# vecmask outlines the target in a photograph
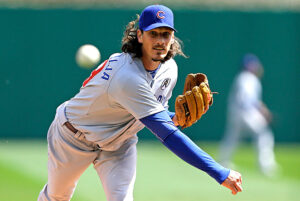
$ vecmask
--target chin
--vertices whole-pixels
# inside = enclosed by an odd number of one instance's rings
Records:
[[[161,62],[165,59],[163,58],[152,58],[152,61],[159,62],[157,61]]]
[[[154,61],[163,61],[166,55],[160,55],[158,56],[157,56],[151,59]]]

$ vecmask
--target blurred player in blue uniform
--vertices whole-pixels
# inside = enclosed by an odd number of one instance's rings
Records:
[[[223,141],[222,140],[220,151],[220,163],[227,167],[230,166],[233,152],[236,147],[239,140],[244,134],[251,134],[255,141],[258,158],[258,163],[263,174],[270,176],[274,175],[277,166],[274,154],[274,137],[269,125],[271,118],[270,112],[262,101],[262,86],[260,80],[263,74],[263,67],[257,56],[253,54],[246,54],[243,58],[241,71],[235,79],[230,92],[228,102],[228,109],[226,129]]]

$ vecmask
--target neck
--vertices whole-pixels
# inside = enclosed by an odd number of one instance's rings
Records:
[[[161,62],[159,61],[154,61],[151,59],[147,59],[143,57],[141,59],[145,69],[151,71],[157,69]]]

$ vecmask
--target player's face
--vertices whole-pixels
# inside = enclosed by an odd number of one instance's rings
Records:
[[[160,27],[160,28],[153,29],[148,31],[144,31],[143,34],[139,29],[138,32],[138,39],[141,44],[142,42],[142,47],[143,59],[150,59],[153,61],[162,61],[168,53],[172,44],[174,41],[174,32],[172,29],[164,27]]]

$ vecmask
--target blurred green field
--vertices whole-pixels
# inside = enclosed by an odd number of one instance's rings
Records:
[[[159,143],[147,142],[140,142],[138,145],[138,165],[137,178],[135,188],[135,200],[140,201],[148,201],[152,200],[165,201],[227,201],[231,200],[248,201],[295,201],[300,200],[298,193],[300,188],[300,144],[277,144],[276,149],[276,155],[281,167],[280,174],[275,178],[267,178],[260,174],[256,167],[256,163],[255,152],[250,144],[245,144],[238,149],[235,156],[234,161],[236,165],[236,169],[242,173],[243,177],[243,185],[244,191],[236,196],[232,196],[228,189],[224,188],[204,173],[184,163]],[[47,145],[45,141],[8,141],[0,140],[0,201],[29,201],[36,200],[39,192],[47,180]],[[77,188],[73,197],[72,201],[88,201],[105,200],[101,184],[96,173],[91,166],[81,177]],[[217,144],[200,142],[199,145],[206,151],[216,158],[217,152]]]

